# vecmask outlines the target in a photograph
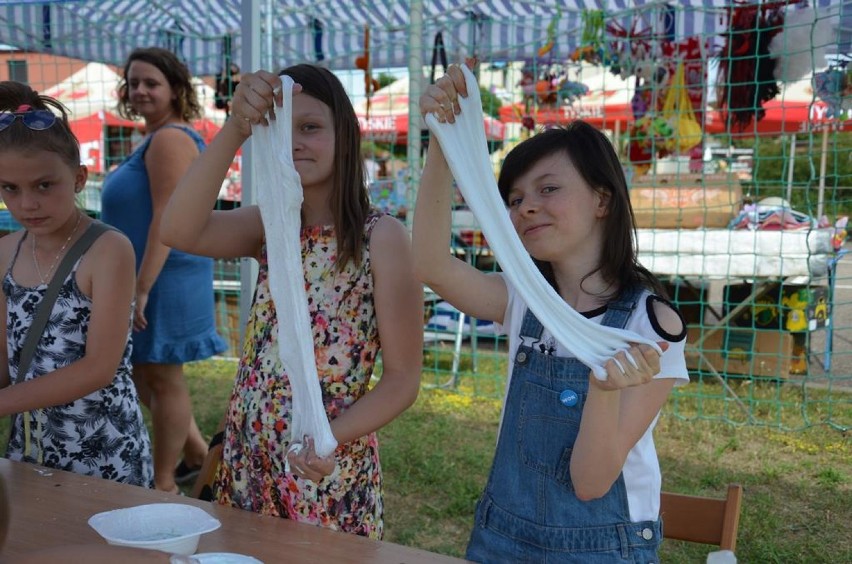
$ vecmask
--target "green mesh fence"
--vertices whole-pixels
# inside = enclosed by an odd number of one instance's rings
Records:
[[[849,6],[841,2],[765,2],[759,6],[710,1],[663,4],[656,2],[391,2],[363,3],[325,0],[306,5],[285,1],[261,2],[260,59],[269,69],[317,59],[335,69],[350,93],[359,116],[373,202],[409,224],[421,154],[411,154],[410,135],[429,142],[420,123],[408,123],[411,83],[423,86],[443,72],[444,64],[475,54],[494,170],[511,147],[541,128],[582,118],[607,131],[623,159],[637,222],[637,240],[641,262],[661,278],[689,324],[688,357],[692,383],[675,391],[666,409],[677,417],[794,429],[821,424],[847,430],[852,422],[852,260],[842,258],[848,247],[845,226],[852,188],[849,51]],[[158,6],[133,7],[127,2],[63,2],[41,3],[14,2],[1,8],[0,39],[11,44],[1,53],[0,78],[26,81],[70,106],[91,177],[82,204],[97,215],[101,180],[144,135],[139,123],[122,120],[115,111],[114,88],[121,61],[131,47],[158,44],[176,49],[196,73],[205,116],[196,126],[209,139],[227,118],[222,97],[239,77],[240,49],[251,43],[241,35],[239,2],[223,2],[185,26],[171,15],[163,30],[150,23]],[[507,341],[494,323],[468,319],[427,289],[424,307],[424,383],[471,394],[502,398],[507,365]],[[218,261],[215,282],[217,321],[234,357],[240,352],[239,262]],[[459,196],[454,206],[452,254],[486,272],[499,269],[474,217]],[[222,187],[221,207],[241,205],[240,159]],[[412,79],[408,69],[412,36],[420,39],[422,64]],[[145,33],[117,33],[147,14]],[[61,27],[71,8],[89,26]],[[53,15],[50,40],[44,39],[44,9]],[[425,15],[421,24],[406,19],[420,5]],[[101,22],[98,10],[112,10]],[[76,60],[54,54],[78,54]]]

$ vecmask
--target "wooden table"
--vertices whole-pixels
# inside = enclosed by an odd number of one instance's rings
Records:
[[[150,503],[184,503],[202,508],[223,523],[220,529],[201,536],[198,552],[232,552],[250,555],[268,564],[278,562],[350,562],[407,564],[464,562],[457,559],[391,543],[375,541],[359,536],[337,532],[285,519],[261,516],[257,514],[194,499],[37,466],[0,459],[0,473],[5,481],[11,510],[11,520],[2,557],[9,557],[37,549],[66,545],[93,544],[106,542],[86,523],[90,517],[98,512]]]

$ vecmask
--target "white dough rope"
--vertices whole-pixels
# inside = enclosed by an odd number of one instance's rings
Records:
[[[481,225],[485,237],[503,271],[533,313],[562,345],[589,368],[599,380],[605,380],[607,376],[603,365],[619,351],[627,351],[632,343],[649,344],[661,353],[660,347],[653,341],[627,330],[604,326],[585,318],[564,301],[544,278],[523,246],[511,222],[501,199],[488,155],[479,90],[475,76],[466,66],[462,65],[469,96],[457,98],[462,113],[455,116],[455,123],[442,123],[431,113],[425,117],[425,121],[438,140],[455,179],[466,202]],[[635,361],[628,353],[628,357],[635,367]]]
[[[277,314],[277,342],[279,355],[292,387],[292,401],[291,442],[296,446],[306,434],[314,438],[316,454],[323,458],[335,450],[337,443],[331,431],[323,403],[317,370],[305,285],[300,243],[302,186],[292,159],[292,77],[282,77],[284,106],[277,108],[275,121],[270,119],[268,126],[252,124],[253,171],[257,190],[257,202],[260,210],[266,238],[270,290]]]

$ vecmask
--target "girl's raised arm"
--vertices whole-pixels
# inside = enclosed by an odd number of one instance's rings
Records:
[[[245,206],[231,211],[214,211],[220,187],[237,152],[251,133],[251,124],[264,123],[276,97],[280,102],[280,95],[272,91],[280,85],[280,79],[272,73],[261,71],[244,75],[234,94],[231,116],[210,144],[193,163],[178,184],[163,215],[161,229],[161,240],[166,245],[199,255],[228,258],[258,255],[263,238],[263,229],[259,211],[253,206]]]
[[[420,280],[451,304],[467,314],[479,319],[502,322],[505,314],[508,296],[504,280],[498,275],[484,273],[451,255],[450,250],[452,223],[453,177],[438,141],[434,139],[430,143],[417,197],[413,227],[413,243],[415,271]],[[449,121],[453,122],[452,111],[459,112],[456,102],[459,95],[471,95],[466,92],[464,76],[458,67],[451,66],[448,73],[427,89],[419,102],[422,114],[434,112]]]

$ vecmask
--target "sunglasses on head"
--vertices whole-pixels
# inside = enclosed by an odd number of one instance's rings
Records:
[[[3,131],[13,124],[16,119],[20,118],[24,125],[31,130],[38,131],[43,131],[53,126],[57,119],[56,114],[48,110],[33,110],[29,106],[23,105],[14,112],[0,112],[0,131]]]

